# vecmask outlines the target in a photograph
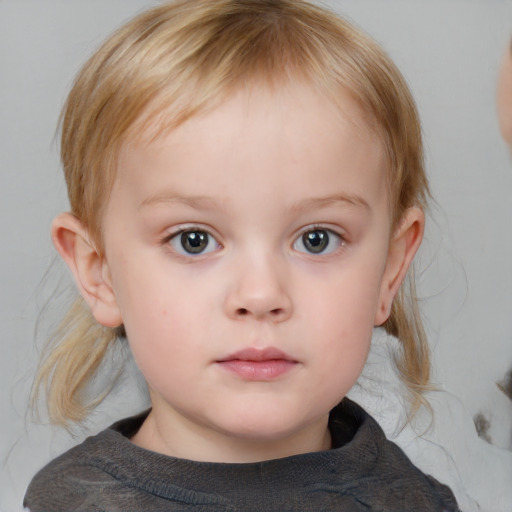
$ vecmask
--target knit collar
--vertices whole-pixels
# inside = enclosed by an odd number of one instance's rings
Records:
[[[279,509],[275,501],[277,495],[286,497],[286,509],[290,507],[289,498],[291,494],[297,499],[315,492],[332,490],[338,492],[348,491],[361,474],[367,474],[370,467],[375,465],[378,452],[378,443],[384,441],[384,435],[374,420],[355,403],[345,398],[330,414],[329,423],[334,449],[296,455],[284,458],[252,463],[213,463],[192,461],[173,457],[146,450],[133,444],[129,439],[140,427],[149,412],[118,422],[101,434],[86,440],[84,448],[89,451],[88,463],[104,471],[127,486],[140,489],[154,496],[177,499],[189,504],[215,506],[228,510],[230,505],[250,502],[251,497],[260,501],[272,489],[272,509]]]

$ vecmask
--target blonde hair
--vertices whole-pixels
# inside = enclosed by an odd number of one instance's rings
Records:
[[[424,207],[429,193],[423,162],[421,130],[414,102],[402,75],[380,47],[361,31],[331,12],[302,0],[179,0],[146,11],[129,22],[112,35],[87,62],[78,75],[66,102],[61,119],[61,154],[72,212],[87,228],[99,252],[103,250],[101,220],[115,177],[119,150],[126,139],[148,133],[148,125],[157,126],[154,136],[181,123],[198,112],[218,103],[235,88],[254,81],[272,86],[296,80],[306,81],[336,102],[340,91],[349,92],[382,142],[387,155],[389,195],[393,208],[393,221],[395,226],[406,209],[412,206]],[[51,421],[60,424],[81,421],[98,401],[85,399],[84,391],[105,355],[116,342],[119,332],[99,326],[79,298],[66,316],[50,344],[35,381],[35,389],[45,388]],[[402,350],[396,362],[402,377],[410,392],[412,409],[416,409],[422,401],[421,392],[428,386],[430,369],[429,352],[418,309],[413,278],[407,287],[402,287],[393,305],[391,316],[383,327],[402,341]]]

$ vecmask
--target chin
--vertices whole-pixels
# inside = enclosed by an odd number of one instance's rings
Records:
[[[309,422],[304,422],[304,418],[288,417],[284,416],[283,411],[269,412],[258,414],[254,410],[252,414],[239,414],[230,418],[225,417],[219,426],[225,433],[231,437],[249,442],[260,443],[271,443],[294,437],[303,428],[308,428]]]

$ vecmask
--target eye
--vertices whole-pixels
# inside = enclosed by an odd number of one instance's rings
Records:
[[[209,253],[217,249],[219,245],[215,238],[207,232],[202,230],[196,230],[193,229],[181,231],[174,235],[169,239],[169,243],[176,252],[183,255],[196,255]]]
[[[305,231],[295,242],[293,246],[295,250],[302,252],[313,254],[327,254],[331,253],[337,249],[342,245],[343,241],[342,237],[330,229],[320,228],[316,228]]]

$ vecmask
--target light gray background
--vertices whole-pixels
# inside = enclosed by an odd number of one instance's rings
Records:
[[[471,416],[482,411],[491,421],[494,444],[511,447],[512,404],[494,385],[512,365],[512,166],[508,152],[500,138],[495,113],[495,86],[500,58],[512,32],[512,4],[511,0],[332,0],[327,3],[349,17],[383,44],[406,76],[414,92],[423,119],[430,179],[436,200],[420,261],[420,291],[435,359],[435,380],[461,400]],[[2,246],[0,265],[0,310],[2,330],[0,365],[0,404],[2,431],[0,439],[0,511],[18,510],[28,480],[45,462],[79,440],[60,431],[32,423],[26,416],[28,394],[37,359],[37,351],[49,325],[60,315],[63,299],[53,299],[43,322],[35,329],[40,310],[65,272],[61,265],[51,265],[55,255],[49,239],[51,217],[68,207],[54,137],[59,111],[72,79],[82,62],[110,31],[138,11],[157,2],[144,0],[0,0],[0,234]],[[136,387],[125,380],[115,400],[111,400],[91,419],[90,428],[94,431],[138,409],[141,399]]]

